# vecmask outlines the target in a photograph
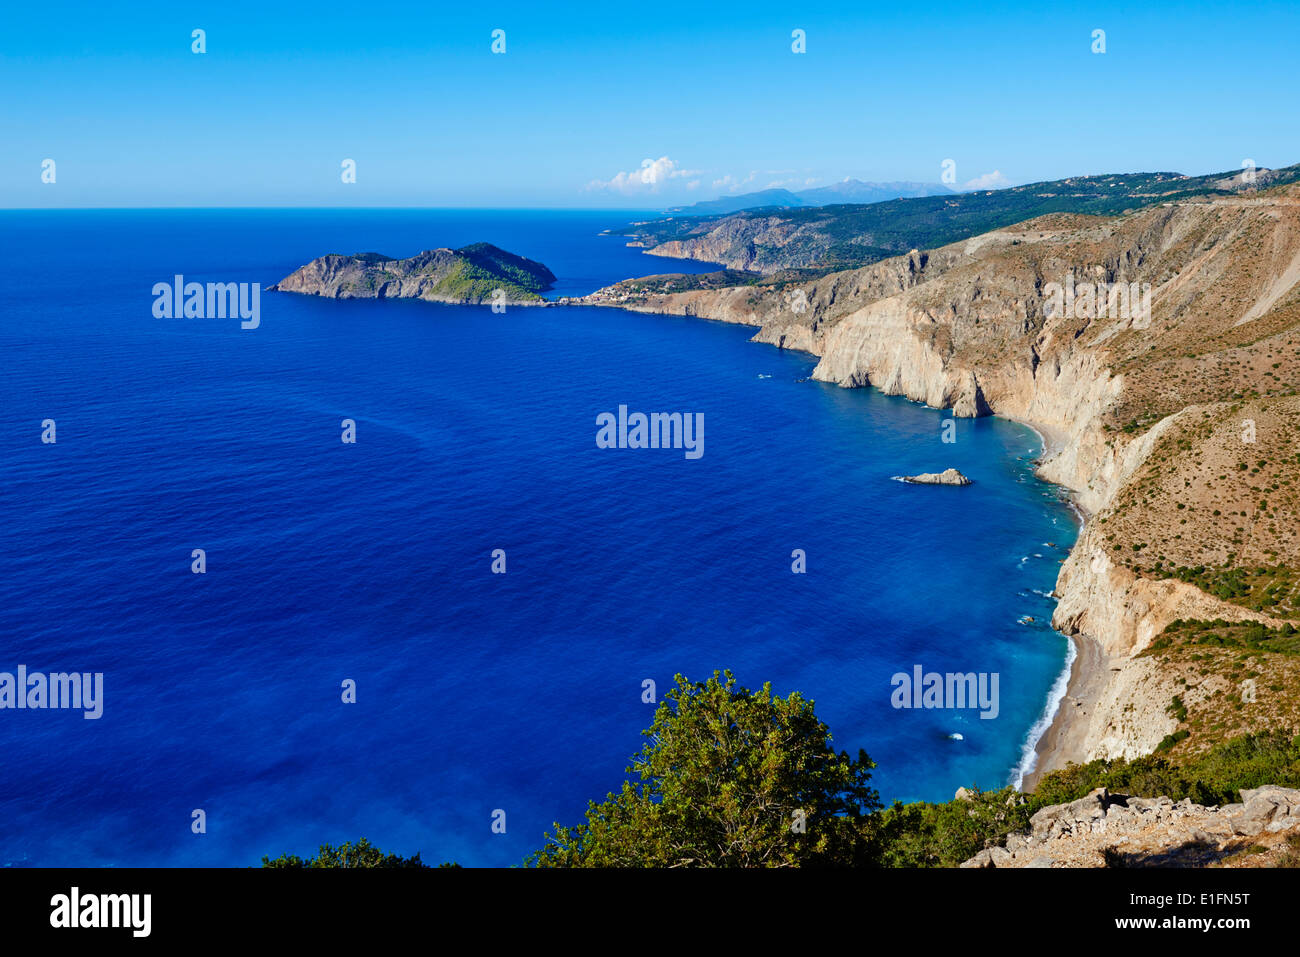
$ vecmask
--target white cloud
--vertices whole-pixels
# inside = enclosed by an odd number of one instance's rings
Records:
[[[645,158],[638,169],[626,172],[619,172],[609,181],[593,180],[586,186],[587,190],[612,190],[628,194],[642,192],[656,192],[669,180],[700,175],[701,171],[680,168],[675,161],[666,156],[656,159]]]
[[[737,192],[753,183],[759,174],[757,170],[749,172],[749,175],[742,179],[737,179],[730,174],[726,174],[722,177],[714,180],[712,185],[714,189],[724,189],[732,193]]]
[[[992,172],[984,174],[965,183],[964,188],[970,190],[986,190],[1003,188],[1012,185],[1011,181],[1006,178],[998,169]]]

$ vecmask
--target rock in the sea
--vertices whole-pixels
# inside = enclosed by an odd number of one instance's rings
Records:
[[[407,259],[396,259],[375,252],[347,256],[331,254],[317,258],[267,289],[341,299],[370,298],[375,299],[416,298],[428,301],[465,304],[521,305],[546,304],[540,293],[551,286],[556,278],[549,268],[486,243],[477,243],[457,249],[442,248],[425,251]]]
[[[912,476],[894,476],[896,480],[914,484],[928,484],[961,486],[970,485],[972,481],[955,468],[950,468],[938,473],[924,473]]]

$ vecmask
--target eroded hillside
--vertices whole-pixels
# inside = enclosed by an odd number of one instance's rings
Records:
[[[917,246],[937,247],[1048,214],[1060,213],[1113,215],[1201,196],[1228,196],[1300,181],[1300,166],[1191,177],[1169,172],[1083,176],[1007,188],[897,199],[885,202],[824,206],[816,209],[759,208],[706,217],[679,215],[631,224],[618,232],[657,255],[720,263],[729,268],[769,274],[791,269],[817,269],[826,272],[863,266]]]
[[[1076,757],[1138,754],[1164,747],[1201,748],[1232,723],[1210,719],[1231,706],[1224,701],[1185,713],[1170,702],[1179,695],[1198,704],[1218,695],[1188,693],[1209,675],[1158,661],[1186,642],[1155,644],[1171,622],[1255,621],[1275,630],[1300,617],[1300,205],[1300,185],[1255,192],[1186,198],[1116,217],[1055,213],[932,250],[920,250],[804,282],[775,279],[724,288],[673,290],[673,277],[653,277],[600,290],[586,302],[756,325],[755,340],[820,356],[814,378],[847,386],[870,385],[966,416],[996,413],[1033,425],[1049,438],[1041,474],[1071,489],[1090,517],[1058,581],[1057,627],[1098,641],[1107,672],[1085,710]],[[1247,649],[1257,688],[1287,700],[1273,701],[1273,715],[1300,715],[1289,649],[1266,644]],[[1192,631],[1222,648],[1225,635],[1197,624]]]

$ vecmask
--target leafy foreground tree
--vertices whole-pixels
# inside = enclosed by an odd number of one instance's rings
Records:
[[[868,785],[874,764],[861,749],[856,760],[832,748],[830,731],[814,714],[813,703],[796,693],[785,699],[772,696],[770,682],[754,693],[737,686],[730,670],[699,684],[680,676],[655,713],[654,725],[642,733],[650,739],[626,771],[640,780],[625,781],[620,792],[588,806],[585,823],[571,828],[559,826],[529,862],[540,867],[745,867],[842,866],[870,864],[879,858],[868,816],[880,808],[878,793]]]
[[[419,852],[407,859],[395,854],[386,854],[369,843],[368,839],[362,838],[355,844],[347,843],[337,846],[322,843],[315,858],[306,860],[296,855],[283,855],[273,860],[266,856],[262,857],[262,867],[291,869],[341,868],[430,868],[421,861]],[[443,863],[440,867],[457,867],[460,865]]]
[[[969,788],[965,797],[942,803],[920,802],[905,804],[898,802],[875,816],[874,823],[882,851],[881,863],[887,867],[921,868],[936,867],[956,867],[988,846],[1004,846],[1008,833],[1028,828],[1030,816],[1040,806],[1027,803],[1014,788],[1008,787],[995,791],[982,791],[977,788]]]

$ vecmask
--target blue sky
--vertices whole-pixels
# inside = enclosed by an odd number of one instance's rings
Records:
[[[955,160],[958,182],[1030,182],[1080,174],[1161,169],[1200,173],[1239,168],[1245,158],[1267,167],[1299,162],[1300,4],[1115,4],[686,3],[620,4],[461,2],[142,4],[7,4],[0,18],[0,207],[380,205],[654,208],[772,186],[824,185],[842,179],[938,181],[943,159]],[[191,53],[191,31],[205,29],[207,53]],[[492,30],[506,30],[506,53],[491,53]],[[793,29],[805,30],[807,53],[791,53]],[[341,182],[342,160],[356,160],[356,183]],[[55,159],[56,183],[41,183],[41,163]],[[1094,29],[1106,30],[1106,53],[1091,53]]]

